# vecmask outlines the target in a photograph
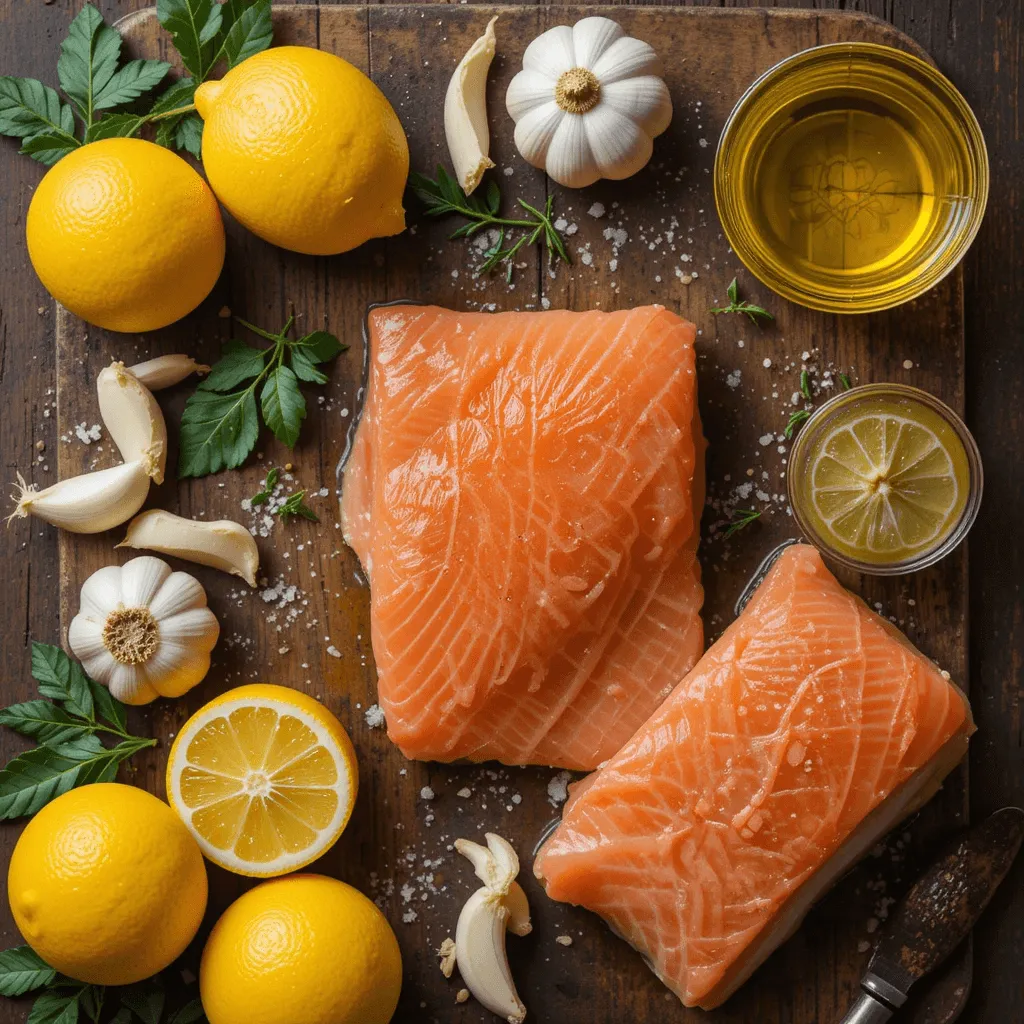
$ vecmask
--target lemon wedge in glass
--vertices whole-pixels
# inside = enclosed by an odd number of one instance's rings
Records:
[[[850,565],[882,571],[881,566],[912,568],[936,559],[965,533],[980,498],[980,465],[971,437],[954,413],[926,393],[895,385],[874,385],[844,393],[820,408],[799,433],[790,460],[790,497],[794,515],[808,537]]]
[[[358,773],[354,748],[343,726],[325,706],[308,695],[279,685],[257,684],[231,690],[202,707],[182,728],[172,746],[167,767],[167,798],[211,861],[230,871],[249,876],[270,877],[301,869],[323,854],[336,842],[349,820],[357,793]]]

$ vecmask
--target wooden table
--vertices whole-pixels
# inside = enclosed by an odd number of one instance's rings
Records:
[[[1014,683],[1014,631],[1020,611],[1012,570],[1024,562],[1024,547],[1012,532],[1017,493],[1008,493],[1008,483],[1015,478],[1014,443],[1024,431],[1013,373],[1024,361],[1010,354],[1024,328],[1024,314],[1016,300],[1015,258],[1019,259],[1024,223],[1019,212],[1022,157],[1019,84],[1024,46],[1020,0],[952,0],[943,14],[900,0],[894,3],[868,2],[857,7],[888,18],[924,46],[967,95],[983,123],[992,158],[993,190],[989,216],[966,264],[968,417],[985,454],[988,497],[972,541],[971,607],[972,615],[971,686],[980,731],[972,750],[972,802],[976,816],[1022,797],[1021,730]],[[46,445],[44,456],[57,462],[53,306],[29,268],[23,240],[23,214],[41,170],[6,144],[0,150],[5,251],[0,292],[0,428],[7,477],[37,457],[36,442]],[[11,581],[0,596],[0,611],[12,624],[0,637],[8,672],[3,695],[5,703],[29,696],[28,638],[52,641],[58,636],[57,561],[55,534],[50,528],[21,524],[3,536],[0,557]],[[1024,944],[1024,871],[1017,871],[977,934],[975,992],[963,1020],[1011,1022],[1022,1019],[1020,965]],[[72,0],[0,0],[0,71],[51,79],[57,46],[78,4]],[[97,4],[110,21],[144,4],[133,0]],[[18,829],[9,826],[0,833],[0,863],[5,863]],[[23,1020],[23,1011],[0,1003],[0,1024]],[[12,945],[19,940],[5,912],[3,941]],[[9,757],[18,741],[3,734],[0,753]],[[844,7],[839,2],[795,4],[806,7]]]

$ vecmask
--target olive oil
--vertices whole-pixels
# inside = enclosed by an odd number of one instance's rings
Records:
[[[921,293],[954,266],[976,233],[987,198],[988,170],[984,144],[977,122],[961,95],[928,64],[900,51],[872,44],[837,44],[808,50],[776,66],[755,83],[735,108],[723,133],[716,162],[716,199],[725,231],[736,252],[760,279],[787,298],[817,308],[845,312],[885,308]]]
[[[819,408],[803,427],[791,452],[789,472],[790,503],[797,522],[809,538],[838,560],[868,572],[890,573],[928,565],[953,548],[966,533],[979,507],[982,482],[980,456],[967,428],[954,413],[930,394],[903,385],[870,385],[843,393]]]

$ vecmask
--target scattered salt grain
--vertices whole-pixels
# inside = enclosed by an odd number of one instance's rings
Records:
[[[99,424],[94,424],[90,427],[84,422],[75,426],[75,435],[84,444],[90,444],[101,439],[101,428]]]
[[[588,211],[589,216],[596,218],[600,218],[604,216],[606,212],[605,206],[601,202],[596,202],[591,205]]]
[[[770,368],[772,365],[772,359],[765,357],[762,364],[764,368]]]
[[[329,656],[339,659],[342,658],[342,652],[332,644],[327,647],[326,651]]]
[[[385,712],[376,703],[367,708],[364,715],[367,726],[372,729],[378,728],[385,725]]]
[[[456,993],[456,1003],[461,1004],[465,1003],[469,1000],[470,996],[468,989],[462,988]]]
[[[568,785],[572,780],[571,772],[563,771],[557,774],[548,782],[547,789],[548,797],[553,806],[558,806],[566,801],[568,796]]]
[[[420,798],[425,801],[432,801],[435,797],[435,793],[432,788],[428,786],[423,786],[420,791]]]
[[[472,794],[472,790],[468,787],[464,787],[458,791],[456,795],[460,798],[464,799],[468,799]]]
[[[908,370],[913,369],[914,365],[913,361],[909,359],[903,360],[903,368]]]
[[[562,934],[556,937],[555,942],[563,946],[567,947],[573,945],[573,940],[571,936]]]
[[[741,372],[738,368],[726,376],[726,384],[732,389],[738,388],[741,382]]]

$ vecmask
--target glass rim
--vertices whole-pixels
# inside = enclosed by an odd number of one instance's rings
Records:
[[[978,119],[962,93],[938,68],[920,56],[884,43],[849,41],[815,45],[787,56],[763,72],[746,88],[727,117],[718,141],[712,177],[716,208],[726,240],[741,262],[760,282],[785,299],[817,311],[851,315],[883,311],[910,302],[937,285],[956,269],[978,234],[989,201],[990,167],[987,145]],[[790,75],[797,66],[825,62],[855,53],[870,55],[884,60],[896,70],[909,77],[914,73],[926,82],[936,99],[955,115],[964,129],[964,148],[971,158],[977,177],[973,206],[963,227],[947,232],[943,252],[949,262],[934,259],[923,265],[910,281],[885,289],[865,300],[845,301],[812,288],[794,285],[787,275],[772,272],[760,252],[765,246],[757,234],[743,229],[733,211],[738,202],[737,186],[726,178],[724,163],[732,138],[755,99]]]
[[[844,567],[867,575],[892,576],[920,570],[939,562],[963,542],[974,523],[980,510],[984,487],[984,476],[981,455],[975,438],[959,414],[935,395],[914,386],[892,382],[858,385],[832,397],[812,413],[802,426],[790,450],[787,465],[787,497],[794,521],[806,541],[819,549],[826,558]],[[953,429],[964,446],[969,470],[968,496],[963,510],[956,524],[936,545],[912,557],[895,562],[866,562],[838,550],[812,526],[801,506],[802,501],[796,492],[794,468],[810,441],[815,423],[819,424],[845,402],[880,394],[903,396],[924,404],[940,415]]]

